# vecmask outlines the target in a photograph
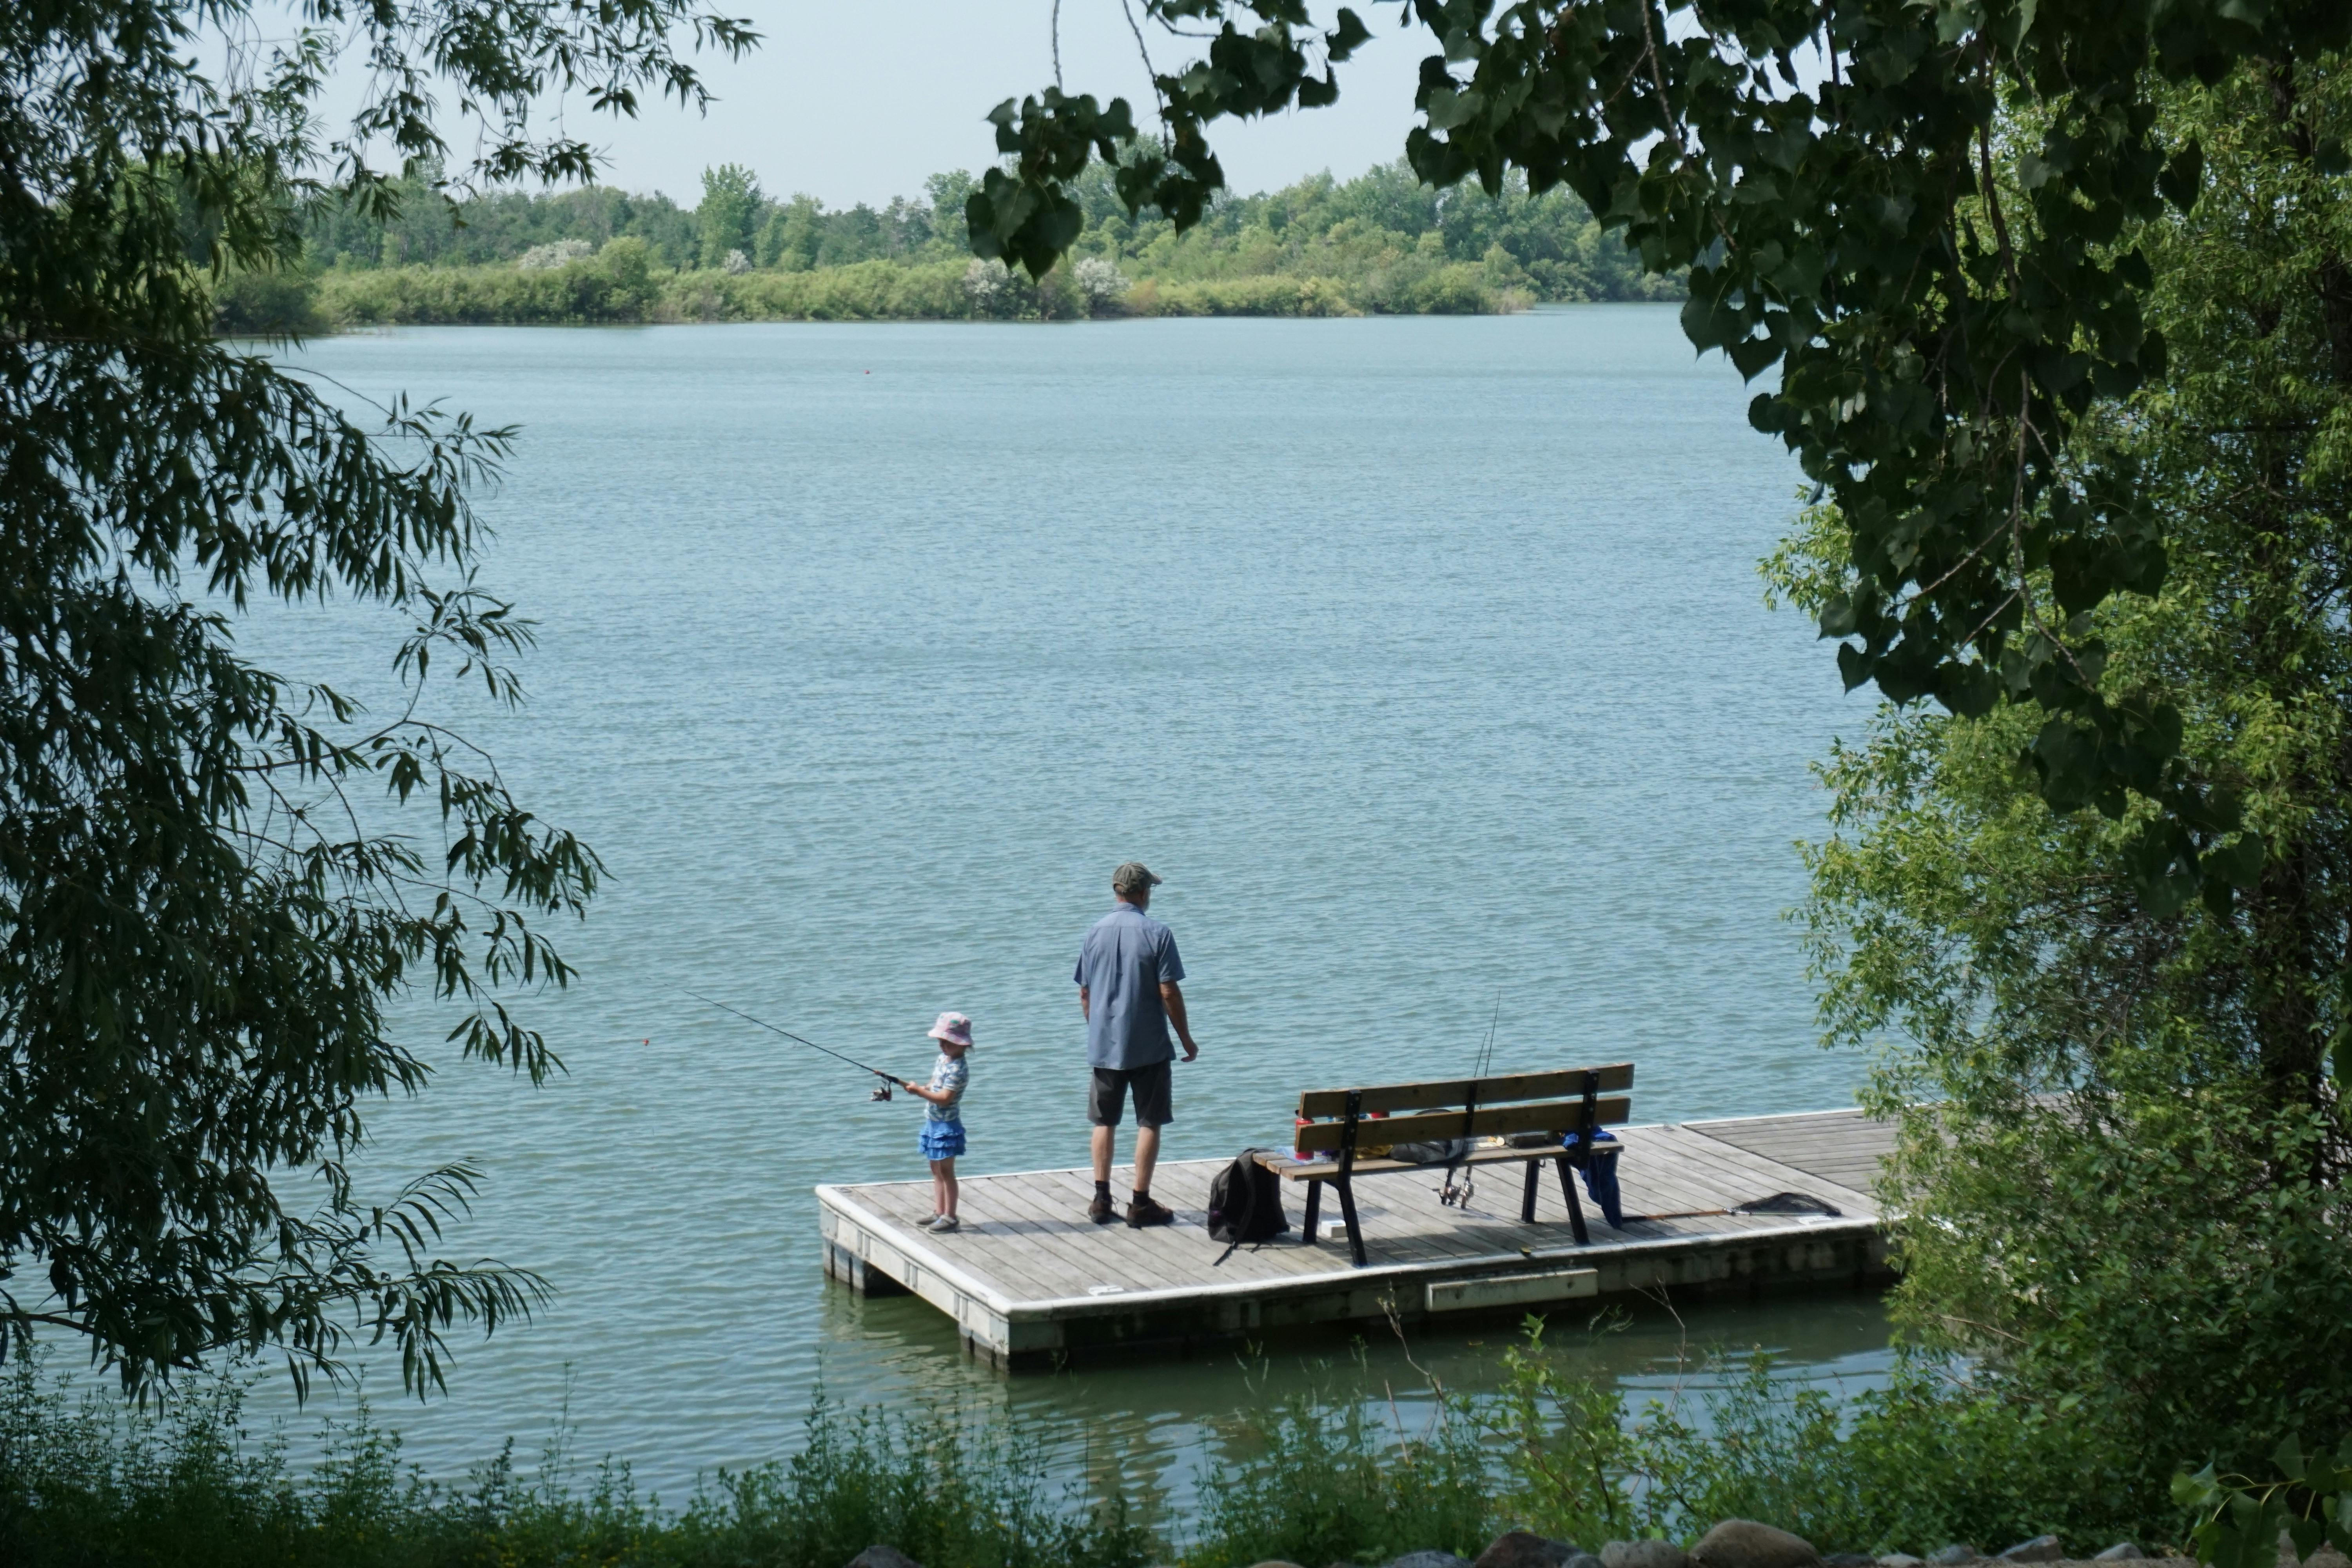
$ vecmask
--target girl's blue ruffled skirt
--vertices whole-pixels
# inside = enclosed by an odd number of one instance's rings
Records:
[[[962,1155],[966,1147],[965,1131],[961,1121],[935,1121],[927,1120],[922,1124],[919,1139],[921,1152],[927,1160],[942,1160]]]

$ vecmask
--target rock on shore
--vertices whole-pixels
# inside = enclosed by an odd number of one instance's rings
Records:
[[[1658,1539],[1645,1539],[1633,1542],[1614,1541],[1604,1543],[1599,1554],[1604,1568],[1688,1568],[1688,1555],[1683,1548],[1675,1542]]]
[[[1571,1544],[1550,1540],[1524,1530],[1513,1530],[1496,1538],[1475,1561],[1472,1568],[1601,1568],[1600,1562]]]
[[[1574,1545],[1517,1529],[1495,1539],[1474,1563],[1451,1552],[1433,1549],[1408,1552],[1391,1560],[1384,1568],[1950,1568],[2020,1566],[2029,1568],[2200,1568],[2194,1558],[2183,1557],[2147,1558],[2135,1542],[2118,1542],[2088,1558],[2068,1557],[2058,1537],[2043,1535],[1988,1558],[1965,1544],[1948,1544],[1927,1559],[1895,1552],[1874,1558],[1843,1552],[1824,1559],[1809,1542],[1784,1531],[1751,1521],[1723,1520],[1687,1550],[1663,1540],[1606,1542],[1596,1556]],[[877,1544],[858,1554],[845,1568],[922,1568],[897,1547]],[[2326,1545],[2299,1564],[2284,1539],[2277,1568],[2352,1568],[2352,1561]],[[1283,1560],[1265,1560],[1252,1568],[1300,1568]]]
[[[1728,1520],[1719,1522],[1688,1550],[1693,1568],[1816,1568],[1821,1556],[1813,1545],[1790,1532],[1752,1521]]]

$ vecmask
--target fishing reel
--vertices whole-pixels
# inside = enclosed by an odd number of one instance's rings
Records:
[[[869,1102],[890,1102],[893,1099],[891,1085],[885,1083],[874,1088],[869,1096]]]

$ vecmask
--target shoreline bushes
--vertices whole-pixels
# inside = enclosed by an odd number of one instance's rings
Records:
[[[1024,279],[997,286],[1000,299],[976,295],[967,283],[969,268],[950,261],[905,265],[876,260],[797,273],[700,270],[664,273],[616,264],[611,250],[637,242],[618,239],[593,257],[544,268],[405,267],[365,271],[337,268],[284,287],[308,289],[310,331],[323,323],[362,328],[403,325],[626,324],[682,322],[1068,320],[1113,317],[1203,316],[1335,317],[1376,314],[1494,314],[1526,309],[1526,291],[1491,286],[1477,268],[1459,263],[1390,269],[1361,279],[1280,274],[1171,281],[1145,278],[1114,300],[1088,300],[1057,272],[1033,285]],[[239,330],[268,332],[272,323],[260,321]]]

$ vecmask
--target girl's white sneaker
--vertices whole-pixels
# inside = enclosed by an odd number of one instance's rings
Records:
[[[934,1217],[927,1228],[935,1233],[947,1233],[958,1230],[960,1226],[957,1216],[945,1215],[941,1215]]]

